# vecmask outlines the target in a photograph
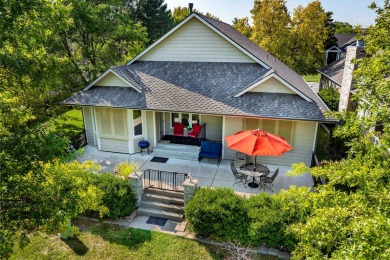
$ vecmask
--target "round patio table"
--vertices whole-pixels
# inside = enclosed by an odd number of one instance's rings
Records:
[[[269,170],[265,165],[259,164],[254,165],[253,163],[247,163],[240,166],[240,169],[243,174],[253,178],[252,181],[253,182],[248,183],[248,186],[251,188],[258,188],[259,186],[255,179],[256,177],[260,177],[268,175],[270,171]]]

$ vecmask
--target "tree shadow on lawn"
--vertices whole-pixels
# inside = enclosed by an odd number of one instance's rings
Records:
[[[80,256],[84,256],[88,251],[89,249],[78,237],[74,237],[66,240],[62,239],[61,239],[64,243],[68,245],[70,249],[72,249],[74,252],[75,253]]]
[[[152,240],[152,232],[148,230],[144,230],[131,228],[125,228],[119,227],[115,225],[105,224],[102,224],[91,227],[89,230],[92,234],[97,235],[103,238],[103,239],[112,243],[123,245],[130,249],[134,249],[138,248],[144,244],[144,243]]]

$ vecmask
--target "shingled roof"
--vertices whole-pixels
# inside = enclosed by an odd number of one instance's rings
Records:
[[[319,107],[315,102],[309,102],[294,94],[266,93],[257,93],[249,92],[239,97],[233,96],[236,92],[252,82],[260,75],[268,71],[256,63],[221,63],[199,62],[166,62],[140,61],[129,65],[113,68],[114,71],[140,89],[142,94],[131,88],[117,87],[94,87],[79,93],[65,101],[65,104],[118,107],[152,110],[199,113],[209,114],[251,116],[273,118],[279,118],[303,120],[327,121]]]
[[[341,86],[342,82],[344,69],[345,63],[345,57],[344,57],[329,64],[322,68],[318,70],[321,74],[325,76],[340,86]]]
[[[337,46],[340,48],[344,48],[347,46],[345,45],[350,45],[352,43],[356,41],[355,35],[356,36],[357,34],[355,33],[344,33],[340,34],[334,34],[334,35],[337,40]]]
[[[73,105],[104,106],[166,111],[185,112],[225,115],[248,116],[320,121],[334,121],[325,117],[323,112],[329,110],[325,104],[307,84],[300,75],[288,67],[269,53],[262,49],[229,25],[198,14],[191,14],[214,28],[269,67],[269,70],[256,63],[206,62],[176,62],[154,61],[139,61],[135,59],[124,66],[111,68],[115,72],[143,92],[139,93],[132,88],[116,87],[90,87],[68,99],[63,103]],[[233,96],[270,73],[274,73],[313,102],[308,101],[295,94],[267,93],[258,93],[248,92],[238,97]]]

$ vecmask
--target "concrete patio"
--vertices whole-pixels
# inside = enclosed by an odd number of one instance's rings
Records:
[[[145,154],[143,156],[139,153],[133,155],[99,151],[96,147],[87,145],[84,149],[84,154],[76,158],[80,162],[90,160],[101,165],[101,172],[113,172],[115,165],[121,162],[130,161],[136,162],[141,166],[141,170],[151,169],[185,173],[192,173],[194,178],[199,179],[198,186],[200,187],[204,186],[215,187],[229,187],[234,189],[237,193],[245,195],[256,194],[264,191],[258,188],[254,189],[247,187],[240,183],[233,186],[235,181],[230,166],[230,160],[223,160],[218,168],[215,160],[211,160],[210,162],[206,159],[199,164],[197,161],[177,159],[170,158],[166,163],[161,163],[149,162],[153,156],[153,152],[149,155]],[[273,172],[279,167],[279,173],[272,186],[273,192],[267,188],[265,192],[272,194],[277,193],[283,189],[288,189],[291,185],[300,186],[313,187],[313,178],[308,174],[295,177],[285,176],[290,167],[277,165],[267,164],[266,166]]]

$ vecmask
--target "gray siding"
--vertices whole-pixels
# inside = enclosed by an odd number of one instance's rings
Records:
[[[173,135],[173,128],[171,126],[171,119],[170,114],[172,113],[168,112],[165,112],[165,135]]]
[[[243,123],[244,119],[239,117],[225,117],[225,133],[224,131],[225,136],[231,135],[236,133],[239,131],[243,130]],[[224,159],[234,159],[235,157],[236,151],[231,149],[228,149],[227,146],[225,139],[223,140],[224,154]]]
[[[153,111],[146,111],[146,119],[147,139],[150,144],[150,148],[149,146],[150,151],[152,151],[154,147],[155,136],[155,132],[153,118]],[[137,143],[138,145],[138,142]]]
[[[201,122],[202,124],[206,123],[206,128],[205,137],[209,140],[222,141],[222,122],[223,118],[224,117],[220,116],[201,115]]]
[[[129,153],[129,149],[128,142],[127,140],[114,139],[104,138],[100,138],[101,150],[106,151],[124,153]]]
[[[173,33],[157,45],[142,56],[139,60],[146,61],[183,61],[206,62],[239,62],[252,63],[256,62],[232,44],[223,38],[194,17],[178,30]]]
[[[157,142],[161,140],[161,134],[160,119],[160,114],[159,112],[155,112],[155,120],[156,130],[157,136],[157,140],[156,140]]]
[[[83,110],[84,122],[84,126],[86,131],[86,135],[88,144],[92,145],[96,145],[96,144],[94,140],[93,121],[92,107],[83,107],[82,110]]]

